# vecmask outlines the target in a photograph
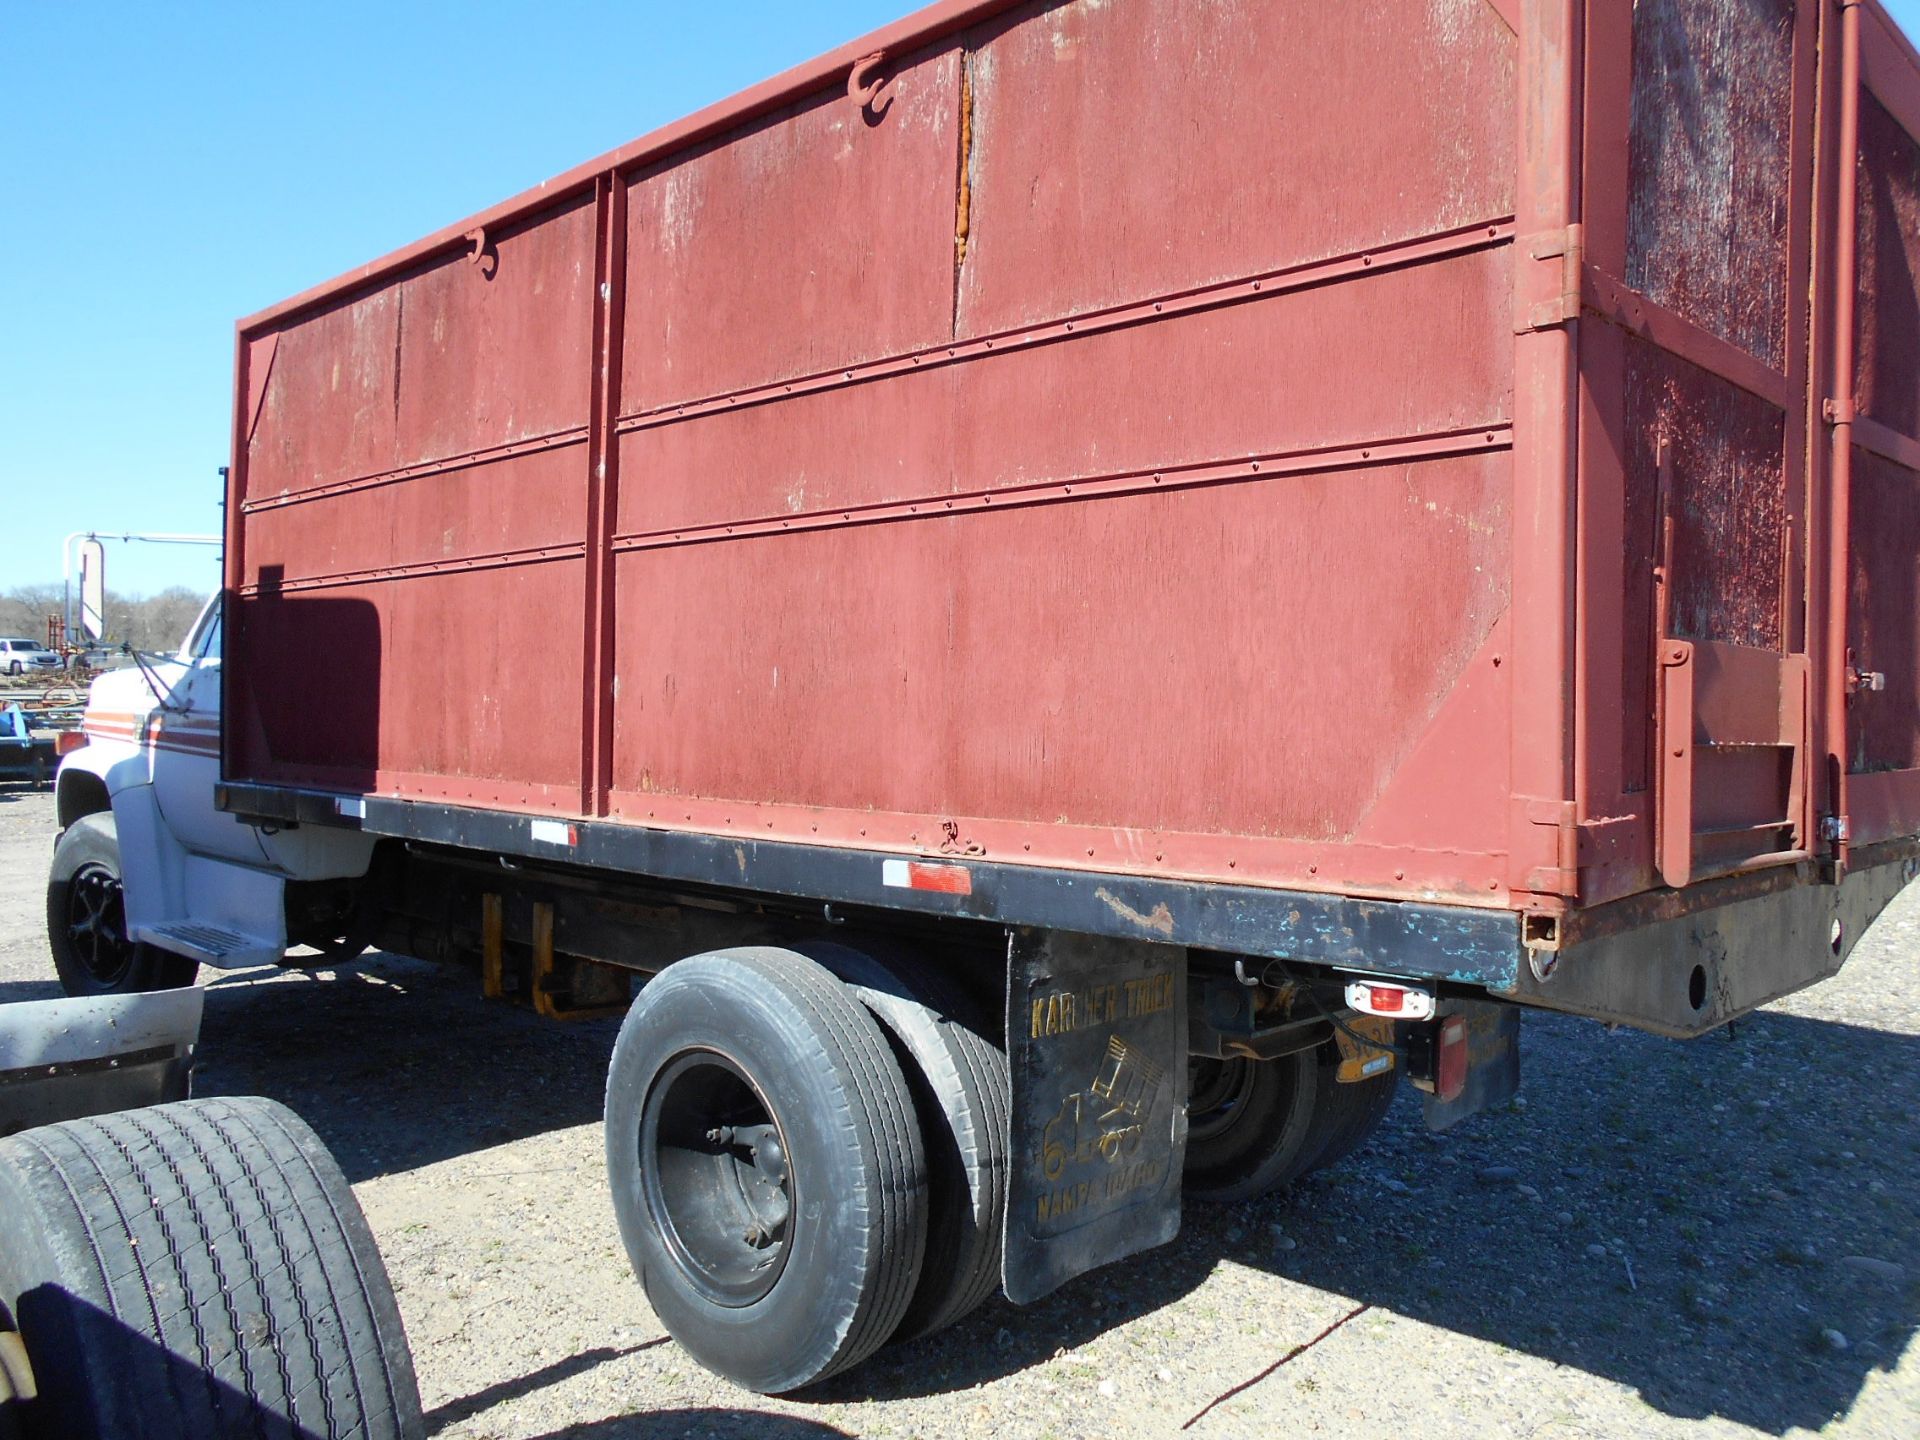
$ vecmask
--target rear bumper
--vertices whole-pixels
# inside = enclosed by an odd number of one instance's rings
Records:
[[[1834,884],[1817,860],[1637,896],[1568,917],[1558,951],[1535,951],[1510,998],[1528,1004],[1619,1023],[1677,1038],[1694,1037],[1837,973],[1870,924],[1920,871],[1920,839],[1903,839],[1857,850],[1846,876]]]

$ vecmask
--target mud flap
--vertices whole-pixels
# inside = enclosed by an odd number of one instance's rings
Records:
[[[1009,1189],[1003,1268],[1005,1294],[1016,1304],[1035,1302],[1089,1270],[1168,1242],[1178,1235],[1187,1117],[1186,951],[1179,947],[1021,928],[1012,932],[1009,950],[1007,1039],[1013,1083]]]
[[[1464,1001],[1449,1001],[1444,1015],[1462,1015],[1466,1022],[1466,1056],[1464,1086],[1456,1097],[1445,1101],[1428,1086],[1420,1084],[1420,1064],[1413,1065],[1415,1086],[1423,1090],[1423,1113],[1428,1130],[1444,1131],[1467,1119],[1510,1102],[1518,1092],[1520,1079],[1520,1010],[1516,1006]]]

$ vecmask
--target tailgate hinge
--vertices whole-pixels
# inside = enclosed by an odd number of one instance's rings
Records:
[[[1521,797],[1516,802],[1525,830],[1516,829],[1517,869],[1523,869],[1521,888],[1534,894],[1579,898],[1579,872],[1583,867],[1604,864],[1626,853],[1640,818],[1636,815],[1578,820],[1575,802]]]
[[[1517,239],[1520,261],[1516,269],[1514,328],[1516,334],[1554,328],[1577,319],[1581,312],[1585,258],[1583,225],[1573,224],[1564,229],[1533,233]]]

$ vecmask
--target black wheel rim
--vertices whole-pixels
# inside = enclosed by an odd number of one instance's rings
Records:
[[[1245,1104],[1256,1077],[1255,1062],[1243,1057],[1220,1059],[1196,1057],[1190,1061],[1189,1088],[1189,1141],[1210,1139],[1229,1130],[1245,1112]]]
[[[674,1265],[694,1288],[711,1302],[734,1309],[764,1299],[777,1283],[791,1249],[794,1218],[798,1208],[785,1133],[761,1089],[734,1060],[713,1050],[694,1050],[675,1057],[655,1078],[643,1110],[638,1140],[642,1191],[649,1217]]]
[[[90,864],[79,869],[68,883],[67,910],[67,932],[71,950],[91,978],[103,987],[114,987],[125,980],[132,968],[136,949],[127,937],[123,888],[119,877],[102,865]]]

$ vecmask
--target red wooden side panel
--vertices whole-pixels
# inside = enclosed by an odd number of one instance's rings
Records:
[[[1858,216],[1858,295],[1856,345],[1856,400],[1860,413],[1905,436],[1920,436],[1920,145],[1868,89],[1861,96]]]
[[[643,411],[932,345],[950,336],[956,161],[960,115],[959,56],[948,51],[891,68],[881,105],[865,113],[840,92],[645,172],[633,182],[630,195],[623,412]]]
[[[1782,706],[1805,672],[1807,450],[1814,115],[1819,30],[1816,0],[1643,0],[1589,10],[1582,411],[1580,502],[1589,566],[1580,602],[1585,664],[1582,804],[1589,819],[1622,827],[1582,895],[1596,900],[1796,851],[1808,844],[1804,703]],[[1708,718],[1749,703],[1759,708],[1733,729]],[[1734,695],[1730,676],[1771,677]]]
[[[670,153],[649,153],[504,222],[244,336],[240,669],[228,757],[237,777],[540,809],[598,808],[637,824],[1270,883],[1493,899],[1509,884],[1515,261],[1519,41],[1488,0],[1364,0],[1349,6],[1072,0],[1017,6],[886,55],[871,105],[834,82]],[[609,720],[585,690],[610,627]],[[580,764],[608,743],[611,792]]]
[[[1353,0],[1340,4],[1195,4],[1156,0],[1082,1],[974,32],[968,59],[972,143],[965,160],[971,222],[960,282],[957,334],[979,335],[1485,222],[1514,211],[1516,44],[1488,0]]]
[[[1504,872],[1507,736],[1501,725],[1460,725],[1422,767],[1404,768],[1467,675],[1500,663],[1486,647],[1508,601],[1515,40],[1485,0],[1442,0],[1367,28],[1325,7],[1081,3],[1021,9],[897,70],[890,105],[866,117],[838,96],[642,176],[632,190],[618,529],[614,813],[639,821],[922,849],[951,833],[1001,856],[1313,883],[1315,876],[1483,895]],[[1113,307],[1138,307],[1121,322],[1071,323]]]
[[[1511,267],[1504,248],[1376,274],[1353,283],[1309,289],[970,361],[633,430],[622,439],[622,535],[667,537],[673,532],[750,520],[817,518],[854,508],[1202,465],[1238,457],[1290,454],[1410,436],[1452,434],[1510,419],[1511,341],[1488,322],[1512,291]]]
[[[1920,769],[1920,488],[1917,473],[1856,447],[1850,532],[1849,634],[1857,669],[1885,676],[1885,689],[1856,692],[1851,710],[1855,721],[1849,739],[1849,768],[1857,772]]]
[[[1779,371],[1785,369],[1789,219],[1785,181],[1790,167],[1796,0],[1642,0],[1633,7],[1632,111],[1627,282],[1654,300]]]
[[[1876,819],[1890,832],[1920,824],[1920,689],[1920,145],[1913,132],[1920,119],[1920,73],[1869,20],[1867,84],[1862,86],[1859,136],[1856,373],[1857,428],[1852,481],[1847,634],[1855,670],[1884,677],[1884,689],[1861,688],[1849,700],[1848,769],[1885,779],[1851,782],[1858,795],[1856,838],[1873,839]],[[1885,814],[1889,785],[1905,790],[1905,814]]]
[[[594,248],[593,207],[573,201],[476,240],[477,258],[449,257],[300,319],[251,344],[243,565],[231,652],[248,685],[236,696],[229,763],[248,778],[569,808],[577,807],[580,758],[586,433]]]

